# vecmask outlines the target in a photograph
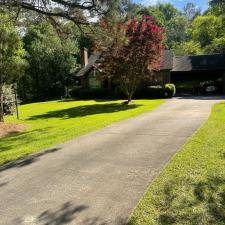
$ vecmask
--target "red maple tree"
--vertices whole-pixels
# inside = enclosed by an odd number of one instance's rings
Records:
[[[98,38],[96,43],[97,50],[102,52],[102,61],[101,65],[104,77],[110,77],[118,82],[122,91],[127,97],[128,103],[131,101],[132,97],[141,81],[148,79],[150,79],[153,72],[160,69],[160,66],[162,62],[164,34],[165,30],[157,25],[155,19],[150,16],[143,16],[141,21],[139,21],[135,18],[126,24],[118,23],[112,25],[107,21],[102,21],[101,26],[102,27],[101,38]]]

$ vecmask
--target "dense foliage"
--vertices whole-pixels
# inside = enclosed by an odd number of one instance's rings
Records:
[[[13,25],[11,21],[9,16],[1,13],[0,18],[0,122],[4,121],[3,120],[3,102],[4,98],[3,93],[3,87],[4,85],[12,83],[18,81],[19,77],[23,75],[24,70],[26,66],[27,65],[25,59],[24,61],[25,51],[23,48],[23,44],[18,31]]]
[[[126,78],[135,73],[137,73],[144,79],[147,72],[145,71],[147,59],[149,54],[144,46],[146,46],[146,39],[140,40],[143,33],[128,32],[128,27],[137,22],[132,18],[137,18],[137,21],[141,21],[143,15],[154,17],[156,25],[165,29],[164,38],[164,48],[173,49],[174,53],[178,55],[190,54],[192,55],[212,53],[225,53],[225,2],[220,0],[213,0],[209,1],[209,8],[206,12],[202,12],[199,7],[189,1],[183,10],[179,10],[169,3],[161,3],[154,5],[146,6],[138,4],[134,4],[131,0],[99,1],[101,5],[96,5],[94,0],[91,5],[83,7],[78,0],[68,1],[57,1],[69,5],[63,9],[54,7],[48,8],[53,1],[33,1],[26,10],[26,1],[0,1],[1,36],[0,45],[2,55],[7,52],[7,59],[1,56],[1,87],[7,83],[11,84],[16,81],[18,85],[19,96],[23,102],[41,101],[45,100],[58,98],[65,95],[67,86],[74,86],[74,76],[76,72],[81,66],[80,54],[79,53],[81,48],[86,47],[91,51],[93,50],[93,43],[95,39],[99,40],[98,44],[105,53],[109,48],[114,56],[110,58],[106,55],[109,65],[107,69],[111,76],[115,76],[115,71],[119,72]],[[98,8],[104,6],[104,13],[95,18]],[[25,68],[24,56],[30,65],[25,71],[25,76],[21,76]],[[99,25],[104,25],[98,21],[109,21],[107,25],[103,31]],[[112,69],[116,65],[118,61],[121,66],[120,70]],[[131,85],[128,92],[132,93],[137,88]],[[35,2],[47,2],[45,6],[36,4]],[[141,54],[129,54],[133,51],[137,51]],[[162,44],[160,39],[157,44],[157,46]],[[142,46],[138,46],[137,42],[141,43],[143,41]],[[118,51],[119,58],[114,57]],[[138,25],[143,26],[143,21]],[[115,60],[114,65],[110,61]],[[85,11],[88,6],[89,12]],[[160,63],[160,56],[157,62]],[[131,39],[132,34],[135,38]],[[122,65],[124,70],[122,73]]]
[[[152,72],[159,69],[162,61],[162,55],[164,47],[163,40],[164,29],[158,26],[157,25],[154,18],[149,16],[143,16],[142,20],[140,21],[135,18],[128,23],[121,23],[111,24],[107,21],[102,21],[102,30],[100,40],[98,38],[96,45],[98,51],[102,52],[102,57],[101,68],[103,71],[103,76],[112,78],[118,82],[121,89],[127,97],[129,103],[132,97],[141,81],[150,78]]]
[[[78,44],[76,40],[66,39],[62,41],[58,35],[53,27],[48,23],[44,21],[40,23],[35,25],[30,25],[27,30],[26,34],[24,37],[25,48],[29,55],[28,60],[30,66],[27,70],[25,76],[20,80],[19,85],[19,94],[23,101],[40,101],[58,98],[65,95],[65,88],[71,84],[73,80],[73,75],[77,68],[76,57],[75,57],[78,52]]]

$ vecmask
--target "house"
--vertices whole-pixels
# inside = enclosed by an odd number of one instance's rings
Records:
[[[78,79],[77,84],[83,87],[90,88],[101,88],[99,87],[111,89],[113,84],[112,84],[110,79],[108,80],[100,80],[98,74],[102,72],[98,70],[98,65],[100,62],[101,54],[98,52],[91,54],[89,58],[88,55],[88,50],[85,48],[81,51],[82,66],[81,70],[75,75]],[[158,84],[162,85],[170,82],[170,71],[172,70],[173,62],[173,54],[171,50],[164,50],[163,62],[161,66],[160,71],[156,72],[151,78],[151,83]]]
[[[167,83],[174,83],[175,85],[180,82],[188,82],[194,80],[199,83],[203,81],[207,81],[210,80],[214,81],[219,80],[222,82],[223,89],[223,93],[225,93],[225,54],[198,55],[196,56],[173,56],[172,50],[165,50],[163,56],[163,62],[159,71],[155,72],[155,73],[151,78],[150,83],[154,85],[163,85]],[[102,87],[111,89],[112,85],[111,80],[100,80],[98,75],[101,73],[98,69],[98,65],[100,61],[101,54],[97,52],[88,57],[88,52],[86,48],[82,52],[82,62],[83,67],[76,75],[79,81],[78,82],[82,87],[93,88],[98,88]]]

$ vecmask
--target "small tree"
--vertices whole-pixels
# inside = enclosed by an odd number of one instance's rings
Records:
[[[154,70],[158,70],[162,62],[162,58],[164,33],[164,29],[156,25],[155,19],[150,16],[143,16],[141,22],[134,18],[127,24],[118,23],[111,25],[106,21],[101,22],[103,30],[101,33],[101,37],[97,39],[96,45],[98,50],[102,52],[102,56],[103,60],[101,66],[106,77],[110,77],[119,82],[121,90],[127,97],[128,103],[131,101],[132,97],[141,81],[151,78],[151,75]]]
[[[25,52],[23,49],[23,45],[19,35],[17,31],[11,22],[9,17],[8,17],[4,15],[0,15],[0,122],[4,122],[3,115],[4,117],[3,106],[3,86],[10,83],[15,82],[18,78],[18,77],[22,75],[25,67],[26,66],[26,62],[23,58],[25,54]]]

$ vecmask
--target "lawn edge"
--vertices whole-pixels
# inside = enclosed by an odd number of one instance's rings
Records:
[[[147,187],[142,196],[135,207],[132,211],[127,221],[127,225],[130,225],[130,221],[133,215],[139,204],[140,203],[147,192],[151,185],[153,185],[160,176],[169,165],[180,152],[185,151],[184,147],[188,144],[191,140],[206,124],[209,120],[210,116],[211,116],[213,107],[218,104],[220,104],[221,103],[216,103],[211,106],[210,112],[207,118],[196,130],[192,135],[187,138],[185,142],[179,149],[165,164],[160,170],[157,174],[154,175],[152,180],[149,183]]]

